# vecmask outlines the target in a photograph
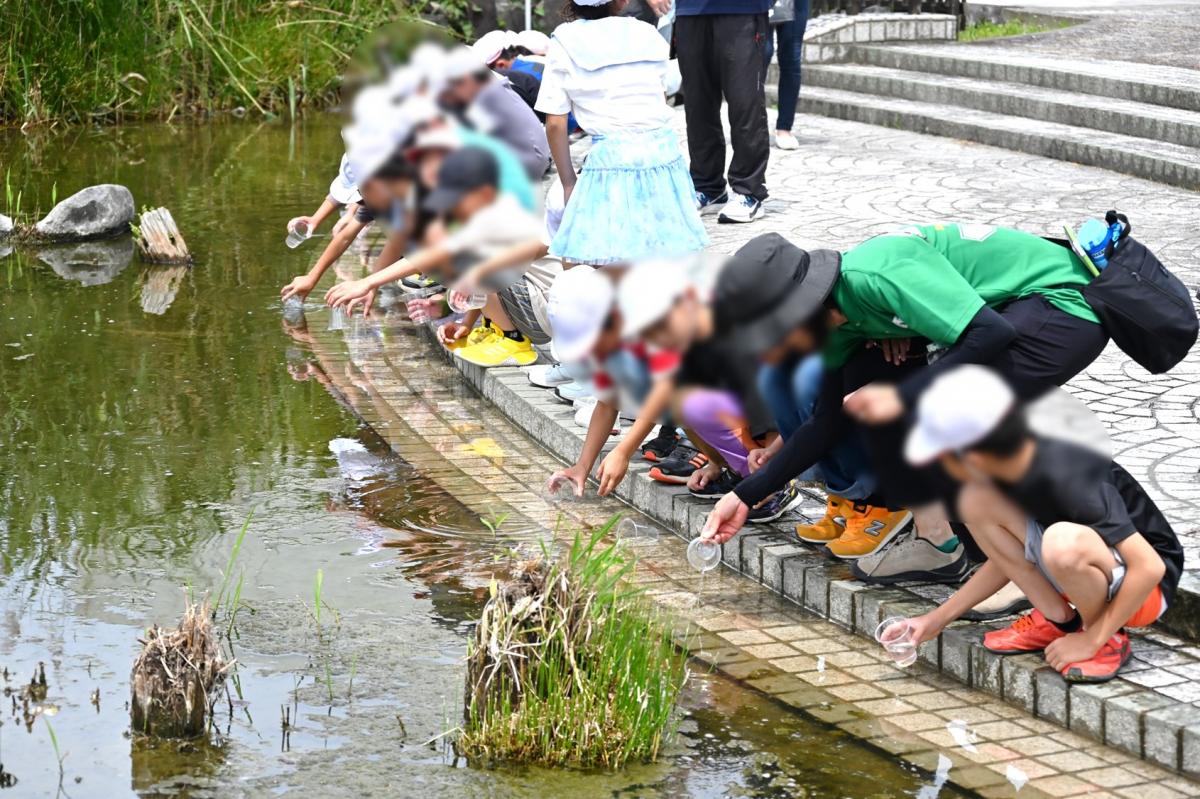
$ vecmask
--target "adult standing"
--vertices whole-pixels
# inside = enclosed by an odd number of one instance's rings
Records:
[[[769,138],[764,89],[764,49],[770,33],[768,13],[772,0],[676,0],[675,39],[683,85],[691,176],[700,213],[720,212],[719,222],[747,223],[760,217],[768,194],[764,180],[769,156]],[[725,142],[721,119],[722,99],[728,104],[732,151],[726,189]],[[656,1],[668,9],[671,3],[661,0],[651,0],[652,8]]]
[[[803,41],[810,9],[810,0],[775,0],[770,19],[773,33],[767,35],[764,62],[767,67],[776,51],[774,44],[777,38],[779,71],[777,120],[774,136],[775,146],[781,150],[798,150],[799,144],[792,132],[801,84],[801,66]]]

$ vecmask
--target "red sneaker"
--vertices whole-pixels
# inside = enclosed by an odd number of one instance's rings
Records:
[[[1116,677],[1120,669],[1131,658],[1131,645],[1128,635],[1123,631],[1118,631],[1100,649],[1094,657],[1088,660],[1069,664],[1061,671],[1066,681],[1077,683],[1100,683],[1109,681]]]
[[[983,644],[986,649],[997,654],[1017,654],[1043,651],[1051,642],[1067,635],[1047,619],[1040,611],[1035,609],[1029,613],[1021,616],[1007,628],[986,633],[983,639]]]

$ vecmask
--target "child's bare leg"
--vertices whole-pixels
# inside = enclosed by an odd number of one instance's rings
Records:
[[[1060,522],[1047,527],[1043,535],[1042,558],[1047,569],[1070,598],[1082,617],[1085,626],[1099,617],[1108,602],[1108,588],[1113,570],[1118,565],[1110,549],[1095,531],[1088,527],[1072,523]]]
[[[1066,622],[1073,618],[1074,611],[1036,566],[1025,558],[1024,551],[1025,536],[1028,517],[1010,500],[994,488],[973,483],[964,487],[959,499],[960,512],[976,541],[991,561],[995,562],[1007,577],[1024,592],[1032,604],[1051,621]]]
[[[487,301],[483,309],[483,315],[495,325],[496,327],[505,332],[511,332],[516,329],[515,325],[504,309],[497,294],[488,294]]]

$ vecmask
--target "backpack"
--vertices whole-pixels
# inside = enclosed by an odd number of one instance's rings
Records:
[[[1116,248],[1111,242],[1106,249],[1107,266],[1088,284],[1077,288],[1099,318],[1103,327],[1118,347],[1148,371],[1155,374],[1166,373],[1186,356],[1197,339],[1200,325],[1189,291],[1179,279],[1166,268],[1150,250],[1129,235],[1132,228],[1126,216],[1110,209],[1104,218],[1110,226],[1120,221],[1122,229]]]

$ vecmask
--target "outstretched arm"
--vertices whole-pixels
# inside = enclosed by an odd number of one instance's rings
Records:
[[[281,296],[285,300],[297,295],[302,301],[315,287],[327,269],[340,258],[351,245],[365,224],[355,219],[350,221],[338,234],[334,236],[310,271],[304,275],[295,278],[281,290]]]

